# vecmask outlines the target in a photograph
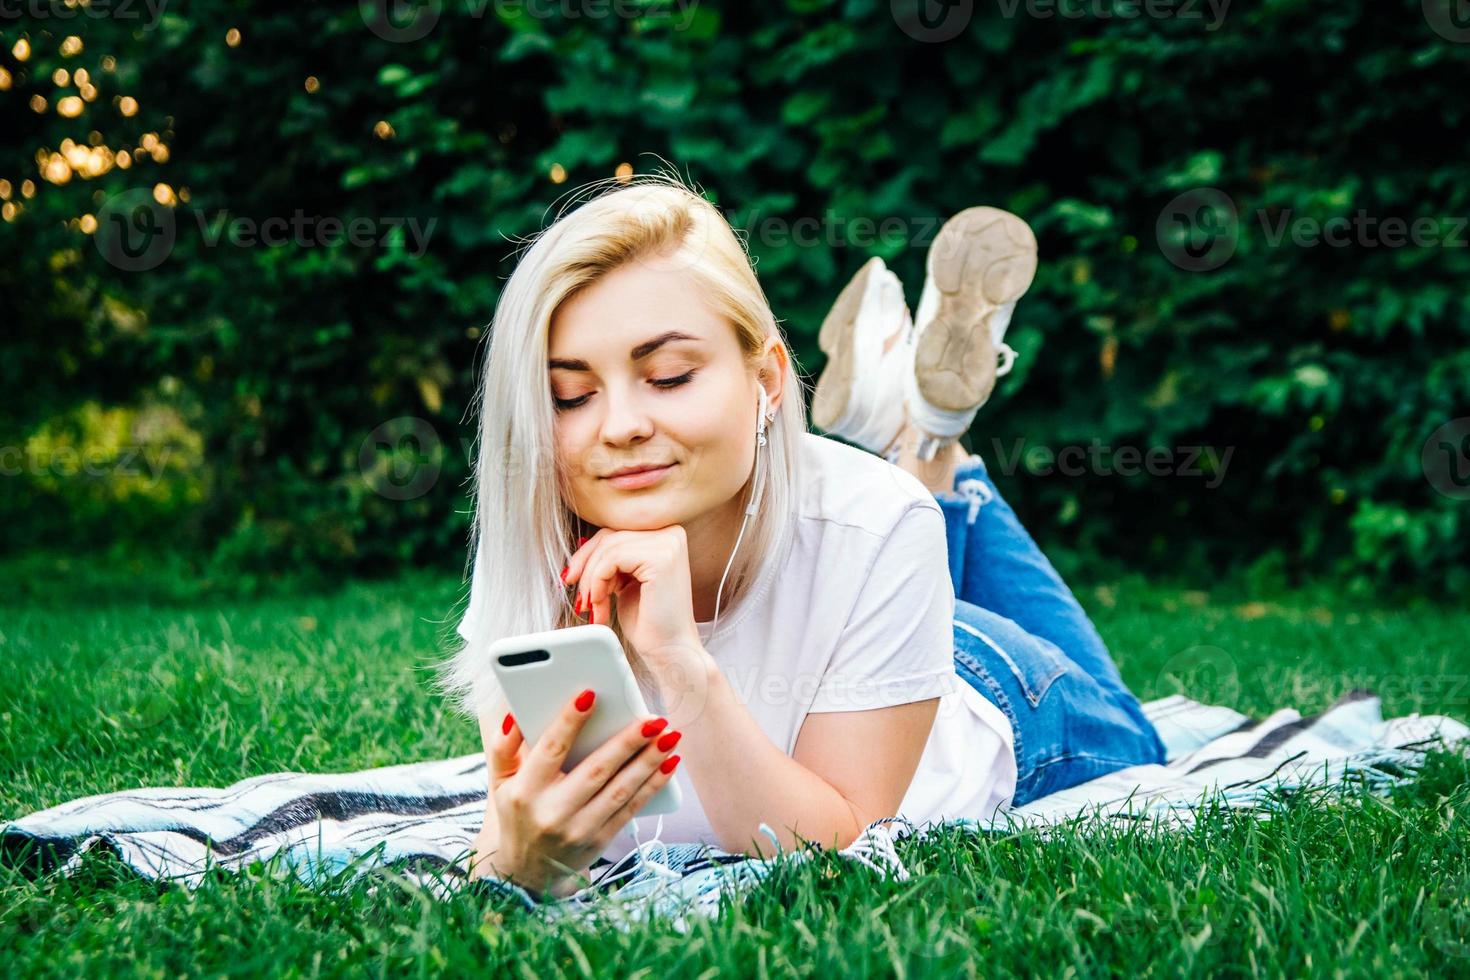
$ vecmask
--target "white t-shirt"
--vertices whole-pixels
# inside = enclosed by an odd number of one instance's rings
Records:
[[[808,713],[873,709],[939,697],[939,709],[916,773],[898,812],[916,824],[952,817],[986,819],[1013,797],[1017,778],[1012,729],[1005,714],[956,674],[953,653],[954,589],[949,575],[945,518],[937,501],[916,477],[872,454],[812,433],[802,433],[797,525],[791,552],[779,568],[768,562],[747,597],[721,614],[718,634],[711,639],[709,621],[697,624],[704,644],[763,732],[788,756],[793,752],[804,719]],[[684,796],[680,810],[663,816],[661,841],[718,843],[685,766],[674,773]],[[636,846],[630,825],[616,836],[602,857],[616,861]],[[652,837],[657,817],[638,818],[641,839]]]

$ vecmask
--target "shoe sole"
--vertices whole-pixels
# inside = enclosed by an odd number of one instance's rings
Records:
[[[987,321],[995,309],[1022,296],[1032,283],[1038,262],[1035,234],[1021,218],[993,207],[975,207],[959,212],[941,228],[928,255],[928,272],[940,296],[934,320],[924,328],[915,350],[915,378],[919,391],[928,402],[947,411],[965,411],[987,401],[996,380],[997,354]]]
[[[812,421],[827,432],[837,429],[846,413],[850,400],[855,362],[854,325],[870,279],[883,265],[881,258],[875,257],[868,260],[841,291],[819,329],[819,347],[829,357],[813,394]]]

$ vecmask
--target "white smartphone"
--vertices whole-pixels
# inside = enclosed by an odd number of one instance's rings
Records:
[[[492,667],[529,749],[574,696],[589,688],[596,692],[593,707],[561,769],[568,772],[610,737],[649,713],[642,692],[613,630],[603,624],[588,624],[498,639],[489,648]],[[682,801],[679,785],[672,779],[646,802],[637,815],[670,813],[678,809]]]

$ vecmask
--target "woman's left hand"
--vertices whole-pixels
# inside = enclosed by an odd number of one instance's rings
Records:
[[[567,584],[577,584],[579,597],[586,597],[580,607],[585,612],[590,599],[592,622],[607,624],[611,618],[611,596],[616,595],[622,634],[655,673],[665,663],[676,662],[683,666],[702,649],[693,609],[686,532],[680,524],[654,530],[599,530],[579,548],[568,563]]]

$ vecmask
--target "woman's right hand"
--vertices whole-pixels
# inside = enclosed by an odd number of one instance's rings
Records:
[[[535,744],[526,750],[522,732],[509,713],[488,748],[489,788],[498,826],[488,869],[535,892],[564,896],[582,870],[600,855],[639,809],[671,779],[680,757],[670,755],[681,733],[663,731],[668,721],[656,716],[636,720],[596,749],[569,772],[562,773],[562,764],[594,708],[595,693],[589,689],[571,700]]]

